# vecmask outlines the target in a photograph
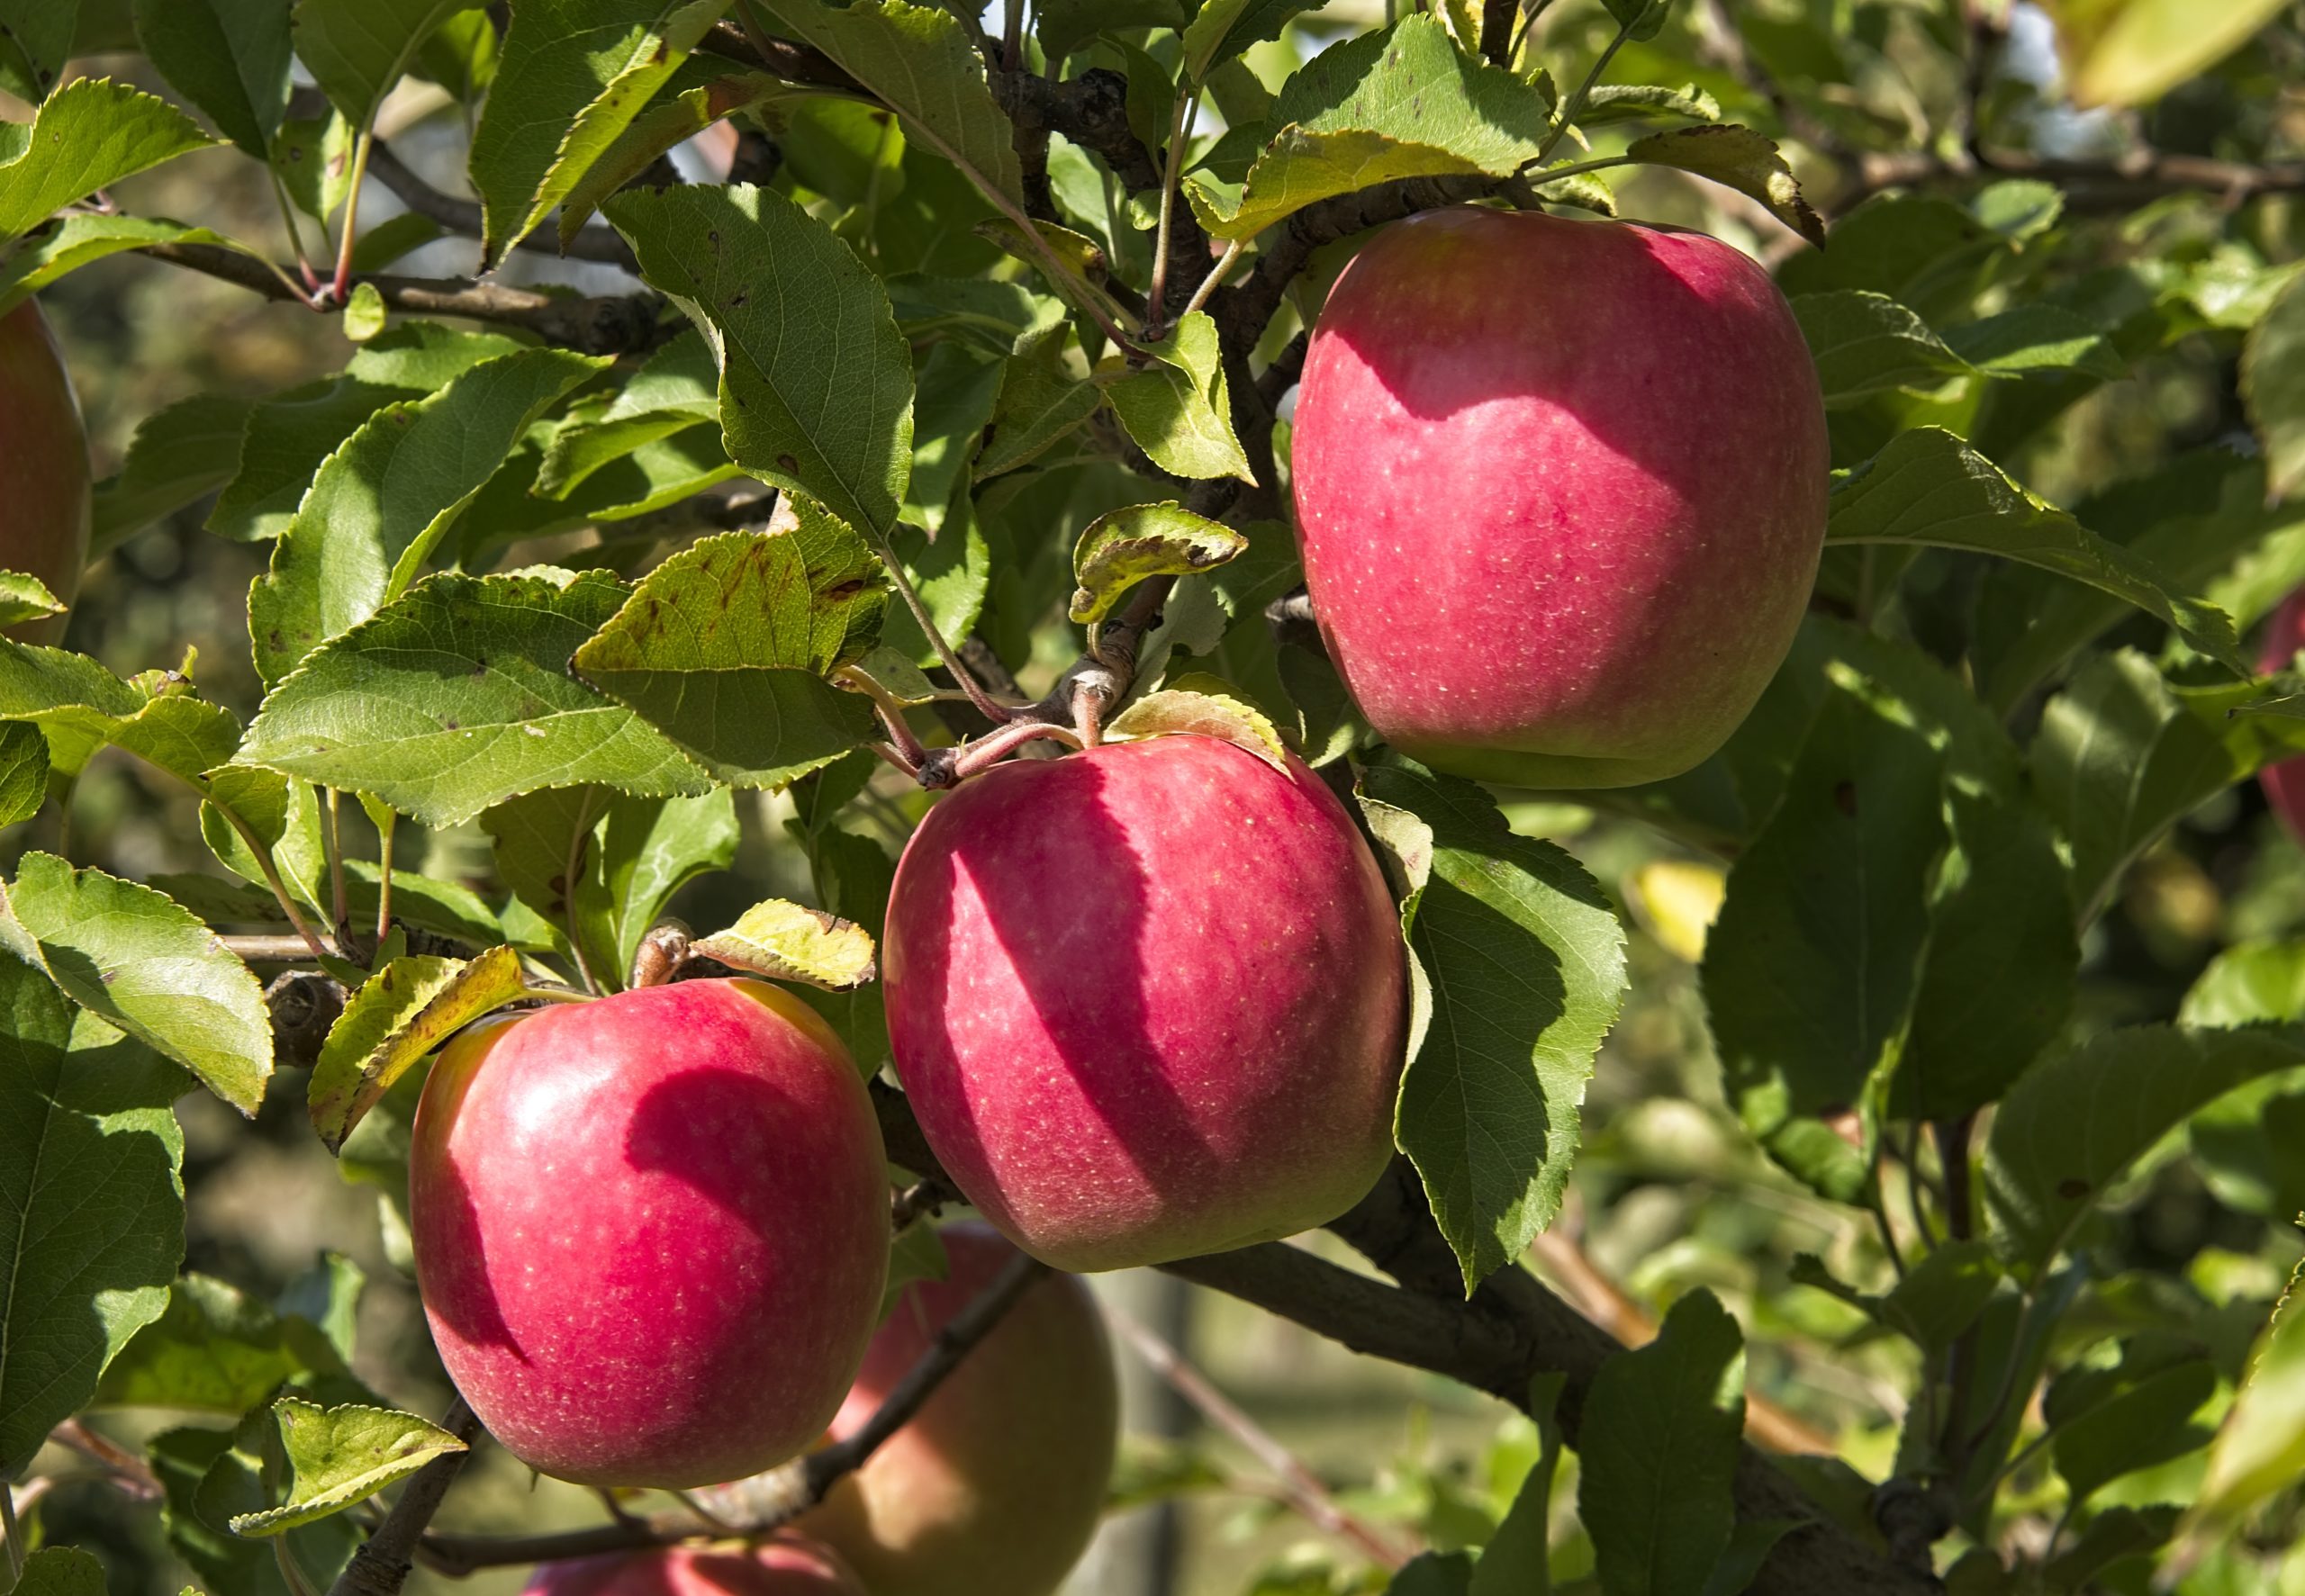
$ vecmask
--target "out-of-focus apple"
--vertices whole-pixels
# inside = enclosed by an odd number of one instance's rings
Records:
[[[75,600],[87,554],[92,518],[92,479],[87,442],[77,399],[62,356],[35,302],[27,301],[0,318],[0,568],[34,575],[68,606]],[[19,641],[54,644],[64,633],[64,616],[23,623],[6,633]]]
[[[609,1555],[544,1564],[534,1571],[523,1596],[873,1596],[827,1547],[794,1537],[782,1536],[753,1548],[718,1550],[677,1547]]]

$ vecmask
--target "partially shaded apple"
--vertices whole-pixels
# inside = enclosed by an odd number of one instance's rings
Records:
[[[2293,756],[2264,768],[2258,780],[2271,807],[2294,836],[2305,841],[2305,756]],[[2260,671],[2271,673],[2291,669],[2299,650],[2305,647],[2305,588],[2291,594],[2276,609],[2269,623],[2259,663]]]
[[[92,478],[86,439],[78,404],[61,355],[35,302],[29,300],[0,318],[0,567],[38,577],[59,600],[69,605],[76,598],[88,548],[92,513]],[[5,634],[21,641],[52,644],[62,637],[67,618],[59,616],[22,624]]]
[[[1540,789],[1616,786],[1671,777],[1706,758],[1742,720],[1788,652],[1814,581],[1824,530],[1829,463],[1825,420],[1812,359],[1787,303],[1758,265],[1701,233],[1476,208],[1426,213],[1388,228],[1349,265],[1328,296],[1307,349],[1292,435],[1293,484],[1309,592],[1332,656],[1356,704],[1387,742],[1439,770]]]
[[[1117,1380],[1101,1314],[1081,1280],[1058,1273],[1033,1285],[937,1388],[915,1418],[881,1445],[800,1526],[838,1550],[876,1596],[1053,1596],[1087,1548],[1101,1513],[1114,1465],[1118,1420]],[[875,1339],[831,1433],[843,1439],[863,1425],[953,1318],[997,1277],[1016,1251],[989,1226],[963,1222],[941,1232],[950,1266],[947,1279],[908,1285]]]
[[[1098,1270],[1147,1264],[1290,1234],[1327,1222],[1364,1195],[1387,1163],[1403,1047],[1406,975],[1397,916],[1374,859],[1334,795],[1293,759],[1286,773],[1242,748],[1205,735],[1171,735],[997,766],[943,798],[908,843],[891,892],[884,951],[884,990],[894,1060],[920,1125],[948,1174],[993,1224],[1028,1252],[1062,1269]]]
[[[889,1194],[879,1126],[855,1068],[829,1028],[797,997],[754,980],[702,980],[651,987],[482,1024],[451,1042],[434,1067],[414,1121],[410,1213],[420,1286],[437,1346],[457,1388],[499,1441],[541,1472],[589,1484],[690,1487],[756,1474],[804,1450],[836,1412],[875,1326],[888,1258]]]
[[[538,1565],[525,1588],[524,1596],[873,1596],[827,1547],[796,1537],[782,1536],[751,1548],[662,1548],[555,1562]]]

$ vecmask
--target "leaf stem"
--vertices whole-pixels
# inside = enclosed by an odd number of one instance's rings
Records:
[[[1592,90],[1617,52],[1630,40],[1632,23],[1621,23],[1614,36],[1598,57],[1581,83],[1561,104],[1553,126],[1541,145],[1532,165],[1540,164],[1547,158],[1582,112]]]
[[[1541,186],[1559,179],[1605,169],[1639,164],[1624,155],[1591,159],[1551,168],[1543,168],[1532,163],[1521,168],[1521,175],[1532,185]]]
[[[317,294],[321,285],[318,275],[306,250],[301,227],[295,216],[294,208],[276,171],[270,173],[272,189],[291,244],[293,256],[304,281],[307,294]]]
[[[1154,257],[1142,329],[1146,342],[1158,342],[1165,331],[1163,311],[1171,248],[1171,225],[1175,197],[1181,173],[1181,153],[1189,136],[1189,124],[1198,104],[1198,85],[1180,89],[1173,105],[1161,192]]]
[[[376,937],[380,943],[388,936],[392,921],[393,875],[393,845],[397,817],[397,811],[387,811],[385,820],[379,827],[379,897],[376,926]]]
[[[910,763],[908,773],[916,772],[927,752],[903,717],[907,705],[857,667],[846,664],[833,672],[833,681],[871,698],[893,749]]]
[[[359,200],[375,138],[373,124],[365,129],[357,141],[340,231],[338,257],[331,286],[334,305],[342,308],[348,301],[352,272],[352,259],[357,236],[357,221]]]
[[[317,934],[296,906],[275,865],[270,849],[260,841],[250,825],[229,806],[216,803],[215,808],[235,830],[258,862],[273,894],[289,923],[316,959],[325,960],[333,956],[331,948]]]
[[[592,835],[592,819],[588,807],[572,836],[564,870],[564,916],[572,957],[580,985],[585,994],[597,995],[600,989],[584,951],[579,912],[582,863]]]
[[[13,1582],[21,1579],[26,1561],[14,1501],[14,1486],[6,1482],[0,1482],[0,1539],[5,1541]]]
[[[1244,250],[1247,240],[1235,239],[1231,241],[1216,265],[1203,279],[1180,314],[1180,321],[1202,308]]]
[[[1013,719],[1013,708],[998,702],[983,689],[941,633],[886,537],[876,532],[869,536],[868,542],[881,560],[929,645],[976,709],[998,726]]]
[[[328,802],[327,858],[330,876],[332,924],[341,936],[348,924],[348,909],[341,834],[340,789],[327,788]]]

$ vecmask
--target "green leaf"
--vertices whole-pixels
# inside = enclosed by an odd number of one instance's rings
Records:
[[[57,1546],[40,1548],[26,1558],[21,1575],[11,1587],[11,1596],[107,1596],[103,1564],[93,1554],[72,1546]]]
[[[11,626],[23,621],[63,613],[67,607],[36,577],[13,571],[0,570],[0,626]]]
[[[2026,1273],[2038,1273],[2066,1245],[2075,1226],[2132,1161],[2213,1100],[2257,1078],[2305,1063],[2305,1040],[2288,1029],[2193,1031],[2141,1025],[2108,1032],[2079,1048],[2035,1065],[2003,1099],[1988,1136],[1984,1166],[1986,1195],[2004,1255]]]
[[[237,465],[207,521],[208,530],[233,541],[251,541],[277,537],[285,530],[323,463],[370,417],[394,401],[417,401],[447,386],[456,375],[477,364],[520,350],[519,342],[504,335],[458,331],[420,320],[392,328],[362,347],[339,374],[259,401],[249,412]]]
[[[2212,1433],[2190,1423],[2194,1414],[2211,1398],[2219,1384],[2215,1365],[2200,1357],[2137,1360],[2126,1355],[2120,1371],[2084,1370],[2084,1375],[2110,1375],[2099,1398],[2079,1411],[2067,1411],[2057,1400],[2064,1380],[2051,1384],[2046,1417],[2056,1431],[2052,1457],[2075,1503],[2084,1501],[2113,1481],[2141,1469],[2157,1466],[2207,1445]],[[2133,1360],[2146,1363],[2142,1371],[2131,1368]],[[2132,1342],[2125,1353],[2133,1355],[2138,1343]]]
[[[752,0],[755,9],[779,32],[798,38],[825,53],[902,120],[908,139],[935,149],[985,190],[1022,210],[1022,173],[1010,123],[991,95],[982,60],[950,11],[897,0],[859,0],[842,10],[814,0]]]
[[[1065,332],[1060,326],[1029,340],[1005,362],[999,390],[990,421],[990,428],[972,466],[973,478],[980,482],[1032,463],[1089,421],[1100,405],[1100,392],[1094,383],[1076,376],[1064,364]]]
[[[2270,1498],[2291,1487],[2305,1465],[2305,1316],[2297,1301],[2297,1278],[2293,1276],[2266,1330],[2251,1354],[2248,1374],[2210,1445],[2207,1467],[2180,1536],[2189,1545],[2201,1546],[2229,1533]]]
[[[331,110],[323,117],[287,119],[274,139],[268,162],[293,204],[307,215],[325,223],[341,207],[350,190],[357,131],[341,112]]]
[[[1403,910],[1411,949],[1430,982],[1433,1021],[1410,1057],[1397,1109],[1396,1138],[1417,1167],[1440,1225],[1455,1250],[1469,1286],[1513,1261],[1556,1216],[1578,1140],[1578,1110],[1600,1042],[1615,1019],[1627,986],[1623,929],[1602,891],[1570,855],[1551,844],[1512,834],[1490,798],[1471,782],[1391,765],[1369,770],[1362,780],[1365,798],[1408,816],[1430,833],[1430,875]]]
[[[1469,1553],[1459,1551],[1443,1553],[1428,1551],[1418,1555],[1398,1571],[1385,1588],[1385,1596],[1469,1596],[1470,1578],[1476,1565]]]
[[[1607,9],[1618,23],[1627,40],[1643,41],[1655,38],[1661,30],[1670,6],[1670,0],[1604,0]]]
[[[501,46],[495,23],[484,7],[470,6],[449,15],[420,45],[413,71],[444,87],[462,104],[470,107],[490,86],[497,73]]]
[[[163,244],[199,244],[218,246],[253,255],[249,248],[203,227],[189,227],[169,221],[120,215],[67,213],[21,242],[0,266],[0,314],[5,313],[72,271],[118,253]]]
[[[2129,375],[2128,365],[2101,329],[2061,306],[2045,303],[2020,306],[1984,320],[1948,328],[1943,339],[1962,358],[1990,376],[2015,376],[2036,372],[2060,373],[2075,372],[2114,382]]]
[[[1577,120],[1580,126],[1590,128],[1619,122],[1659,118],[1682,118],[1708,123],[1719,122],[1722,110],[1713,96],[1693,82],[1676,88],[1656,85],[1598,85],[1590,89]]]
[[[1952,377],[1969,374],[1972,365],[1951,349],[1911,310],[1885,295],[1864,291],[1841,290],[1795,296],[1790,302],[1817,365],[1820,382],[1828,408],[1853,405],[1878,392],[1903,389],[1933,390]]]
[[[1466,1596],[1550,1596],[1550,1525],[1552,1489],[1563,1443],[1556,1410],[1566,1376],[1557,1371],[1533,1375],[1527,1410],[1538,1429],[1539,1453],[1477,1563]]]
[[[35,725],[14,721],[0,724],[0,825],[15,825],[34,816],[45,800],[50,768],[46,739]]]
[[[1153,576],[1195,574],[1228,562],[1247,549],[1247,539],[1235,530],[1181,508],[1174,500],[1107,511],[1083,530],[1073,552],[1073,567],[1078,586],[1068,616],[1077,624],[1101,622],[1127,589]]]
[[[1044,0],[1034,8],[1034,30],[1049,61],[1057,62],[1105,32],[1143,27],[1163,27],[1182,31],[1192,18],[1195,0]]]
[[[469,0],[296,0],[293,24],[296,54],[327,96],[357,131],[368,130],[384,98],[414,61],[420,48],[448,16],[464,8]]]
[[[382,272],[409,254],[447,235],[445,227],[434,219],[411,212],[404,212],[363,227],[355,243],[351,265],[356,275]],[[355,283],[354,303],[366,307],[372,302],[376,307],[372,331],[364,309],[361,328],[366,337],[355,341],[366,342],[384,329],[382,295],[373,284]],[[364,285],[372,291],[367,296],[359,292]]]
[[[373,282],[362,281],[355,285],[341,312],[340,327],[346,340],[358,346],[371,341],[386,329],[389,312],[381,293]]]
[[[466,1444],[447,1431],[413,1415],[357,1404],[326,1408],[294,1398],[284,1398],[272,1409],[294,1482],[286,1502],[277,1509],[233,1517],[232,1532],[246,1537],[269,1537],[340,1511],[411,1474],[436,1457],[466,1450]]]
[[[595,782],[642,796],[697,795],[710,784],[704,771],[630,710],[576,680],[566,669],[571,655],[621,606],[628,590],[604,573],[574,573],[542,569],[485,579],[448,573],[428,579],[361,626],[323,645],[268,697],[240,750],[239,762],[375,797],[432,826],[454,825],[519,792]]]
[[[1881,702],[1865,682],[1840,672],[1812,725],[1776,812],[1731,869],[1725,901],[1708,937],[1700,977],[1728,1090],[1745,1123],[1783,1163],[1829,1195],[1848,1201],[1866,1178],[1865,1159],[1818,1121],[1856,1111],[1864,1118],[1869,1145],[1883,1088],[1904,1048],[1928,943],[1930,885],[1947,842],[1942,813],[1942,756],[1894,702]]]
[[[2210,689],[2173,687],[2146,656],[2126,650],[2093,661],[2044,709],[2031,753],[2034,787],[2071,845],[2074,891],[2084,924],[2093,919],[2131,861],[2164,830],[2207,799],[2275,760],[2299,751],[2305,726],[2283,716],[2235,713],[2262,699],[2263,690],[2246,684]]]
[[[145,1407],[216,1415],[235,1421],[295,1375],[314,1371],[339,1375],[346,1371],[339,1350],[307,1321],[285,1318],[225,1281],[199,1274],[185,1274],[171,1288],[166,1312],[135,1336],[106,1368],[91,1405],[97,1407]]]
[[[647,444],[719,418],[718,374],[712,353],[694,329],[683,332],[649,356],[605,409],[596,414],[573,415],[556,430],[536,476],[536,492],[563,500],[597,471]]]
[[[1216,738],[1243,749],[1285,773],[1288,768],[1288,750],[1269,717],[1253,707],[1229,694],[1194,687],[1172,687],[1137,697],[1107,728],[1111,736],[1128,739],[1189,734]]]
[[[641,176],[657,158],[724,119],[741,114],[758,114],[777,103],[802,94],[770,75],[746,72],[718,77],[647,105],[598,156],[564,196],[557,231],[564,252],[606,198]]]
[[[2275,500],[2287,499],[2305,479],[2305,275],[2293,279],[2247,338],[2241,369],[2242,395],[2268,464],[2269,490]]]
[[[2108,0],[2102,4],[2057,5],[2052,12],[2058,22],[2072,94],[2083,104],[2133,105],[2151,101],[2237,49],[2282,10],[2281,0],[2228,0],[2227,4],[2204,9],[2188,0]]]
[[[1821,248],[1825,242],[1823,221],[1802,195],[1798,184],[1774,141],[1750,129],[1736,124],[1716,123],[1674,129],[1635,140],[1624,152],[1634,162],[1674,167],[1713,181],[1754,199],[1807,241]]]
[[[0,0],[0,88],[36,106],[47,97],[73,48],[80,0]]]
[[[2173,627],[2194,649],[2240,674],[2247,674],[2228,617],[2214,607],[2174,591],[2161,573],[2130,551],[2097,537],[2068,514],[2030,493],[1949,432],[1928,426],[1900,433],[1869,462],[1837,476],[1830,500],[1826,542],[1918,545],[1990,554],[2038,567],[2120,597]]]
[[[803,501],[792,530],[771,534],[729,533],[702,540],[656,568],[614,618],[576,652],[574,665],[584,679],[638,712],[727,783],[749,786],[778,786],[868,740],[873,725],[868,700],[832,686],[824,677],[872,649],[891,589],[883,568],[854,530]]]
[[[1291,17],[1319,6],[1321,0],[1205,0],[1183,33],[1184,71],[1195,85],[1204,81],[1215,66],[1240,55],[1257,43],[1279,38]]]
[[[224,395],[199,394],[150,413],[138,425],[120,472],[95,487],[91,553],[111,550],[131,535],[221,488],[238,470],[242,436],[251,407],[248,401]]]
[[[134,0],[132,9],[137,38],[154,68],[187,100],[207,114],[225,136],[249,156],[264,160],[285,114],[289,97],[293,49],[289,0]]]
[[[1234,429],[1218,330],[1208,312],[1197,311],[1183,318],[1165,339],[1143,347],[1154,363],[1110,382],[1105,395],[1132,438],[1163,471],[1198,480],[1230,476],[1254,484],[1253,473]]]
[[[308,1109],[319,1138],[332,1152],[339,1151],[353,1128],[404,1073],[463,1026],[519,998],[525,990],[520,958],[511,947],[489,948],[470,961],[411,954],[393,960],[361,985],[331,1026],[309,1079]]]
[[[685,185],[664,191],[623,193],[604,203],[604,213],[632,245],[646,279],[681,304],[711,344],[721,372],[720,411],[729,457],[755,475],[818,499],[841,518],[872,534],[885,535],[895,524],[908,473],[913,427],[910,356],[880,282],[826,226],[773,190]]]
[[[2233,1028],[2264,1022],[2288,1022],[2305,1019],[2305,942],[2286,942],[2238,944],[2219,951],[2197,978],[2180,1005],[2179,1023],[2193,1027]]]
[[[85,655],[0,639],[0,717],[37,723],[49,741],[50,763],[67,775],[77,775],[98,750],[116,740],[128,742],[189,780],[222,759],[214,751],[230,739],[229,711],[179,696],[154,699],[143,688],[123,681]]]
[[[51,1429],[86,1403],[105,1367],[138,1331],[163,1313],[183,1248],[182,1137],[170,1105],[187,1087],[182,1072],[71,1005],[41,972],[0,952],[0,1482],[20,1478]]]
[[[164,100],[108,79],[80,78],[60,89],[41,104],[21,155],[0,169],[0,241],[26,234],[58,211],[128,176],[214,142],[183,113]]]
[[[76,1003],[188,1068],[222,1099],[253,1116],[273,1067],[271,1019],[256,977],[191,913],[154,889],[90,869],[77,871],[63,859],[33,851],[20,859],[17,877],[0,897],[0,939],[21,959],[44,969]]]
[[[917,370],[913,460],[903,507],[904,520],[923,528],[933,540],[943,529],[956,489],[969,478],[972,459],[998,397],[1003,376],[1002,363],[979,354],[963,342],[945,339],[930,347]]]
[[[728,0],[522,0],[505,39],[494,88],[488,97],[471,144],[470,172],[484,208],[484,267],[497,261],[554,209],[627,127],[728,8]]]
[[[779,899],[767,899],[751,907],[730,928],[695,942],[694,951],[737,969],[781,981],[799,982],[832,991],[849,990],[878,979],[873,938],[860,926],[832,915]]]
[[[550,348],[520,350],[469,367],[429,398],[390,404],[368,419],[319,469],[294,518],[275,547],[270,570],[249,591],[249,620],[256,661],[267,684],[276,684],[323,642],[367,619],[410,587],[447,527],[510,455],[532,420],[610,361]]]
[[[1549,133],[1550,110],[1541,94],[1512,73],[1459,49],[1438,19],[1416,14],[1396,25],[1326,48],[1288,80],[1265,123],[1277,131],[1258,155],[1238,195],[1229,198],[1206,179],[1189,180],[1185,194],[1210,234],[1224,239],[1248,239],[1306,205],[1399,178],[1457,176],[1508,176],[1536,158]]]
[[[1674,1303],[1653,1343],[1611,1357],[1595,1378],[1585,1404],[1578,1486],[1578,1513],[1592,1540],[1601,1587],[1610,1596],[1704,1596],[1714,1567],[1728,1550],[1737,1516],[1731,1491],[1741,1447],[1745,1404],[1743,1346],[1738,1325],[1709,1291],[1699,1289]]]

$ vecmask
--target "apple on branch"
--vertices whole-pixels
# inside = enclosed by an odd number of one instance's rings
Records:
[[[59,351],[35,302],[27,301],[0,318],[0,567],[35,576],[59,600],[70,605],[77,591],[91,535],[92,484],[87,442],[77,398]],[[8,635],[27,642],[55,645],[62,636],[67,618],[55,615],[11,628]]]
[[[1598,788],[1663,780],[1705,759],[1743,719],[1788,652],[1813,583],[1823,537],[1829,462],[1824,413],[1812,356],[1785,301],[1758,264],[1719,240],[1691,231],[1478,209],[1425,213],[1389,228],[1359,254],[1332,289],[1308,347],[1292,435],[1293,481],[1308,591],[1333,660],[1368,721],[1395,747],[1443,771],[1539,788]]]

